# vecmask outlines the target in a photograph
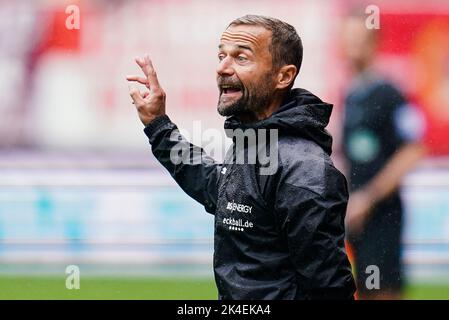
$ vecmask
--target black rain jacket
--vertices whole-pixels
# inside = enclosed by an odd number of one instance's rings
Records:
[[[206,211],[215,216],[214,262],[214,273],[220,299],[352,299],[355,289],[354,282],[344,244],[345,231],[344,221],[348,197],[347,183],[345,178],[334,166],[330,157],[333,138],[325,131],[333,107],[304,89],[292,89],[281,107],[267,119],[251,124],[243,124],[235,117],[226,118],[225,125],[229,137],[230,130],[240,129],[243,133],[250,129],[278,129],[277,149],[269,148],[270,138],[265,143],[265,152],[269,155],[275,152],[277,156],[277,167],[271,174],[261,174],[262,164],[258,161],[241,164],[236,161],[238,152],[235,140],[223,163],[218,163],[204,153],[202,148],[190,144],[179,132],[175,124],[166,116],[161,116],[152,121],[144,130],[149,139],[153,153],[185,192],[204,206]],[[247,143],[242,152],[247,152],[255,146]]]

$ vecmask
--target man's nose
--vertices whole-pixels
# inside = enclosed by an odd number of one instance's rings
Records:
[[[232,66],[231,60],[227,57],[225,58],[219,62],[216,70],[217,74],[221,76],[232,76],[234,73],[235,72]]]

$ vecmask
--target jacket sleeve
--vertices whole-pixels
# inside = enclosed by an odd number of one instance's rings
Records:
[[[346,182],[342,174],[336,175],[331,172],[326,172],[319,176],[320,183],[311,185],[308,180],[301,179],[297,171],[287,173],[288,178],[281,179],[277,187],[275,203],[275,210],[279,223],[281,233],[287,244],[291,261],[296,271],[299,289],[304,291],[305,296],[309,295],[310,299],[325,298],[338,298],[344,296],[350,297],[354,290],[350,265],[344,247],[344,220],[348,198]]]
[[[221,169],[221,164],[216,163],[211,157],[207,156],[203,149],[188,142],[180,133],[176,125],[170,120],[168,116],[164,115],[153,120],[150,124],[145,127],[144,131],[148,138],[151,145],[153,154],[157,159],[168,171],[182,189],[191,197],[203,205],[208,213],[214,214],[217,200],[218,176]]]

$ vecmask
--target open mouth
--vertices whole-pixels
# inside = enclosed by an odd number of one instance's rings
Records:
[[[242,93],[242,88],[239,86],[227,85],[223,85],[219,87],[222,95],[237,95]]]

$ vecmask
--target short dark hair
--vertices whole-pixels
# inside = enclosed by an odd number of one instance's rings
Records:
[[[254,25],[261,26],[272,32],[272,36],[270,50],[272,56],[273,66],[276,68],[291,64],[296,66],[297,70],[296,76],[299,72],[302,63],[303,55],[303,48],[301,39],[297,33],[295,28],[291,25],[278,19],[270,17],[258,15],[246,15],[232,21],[227,28],[234,25]]]

